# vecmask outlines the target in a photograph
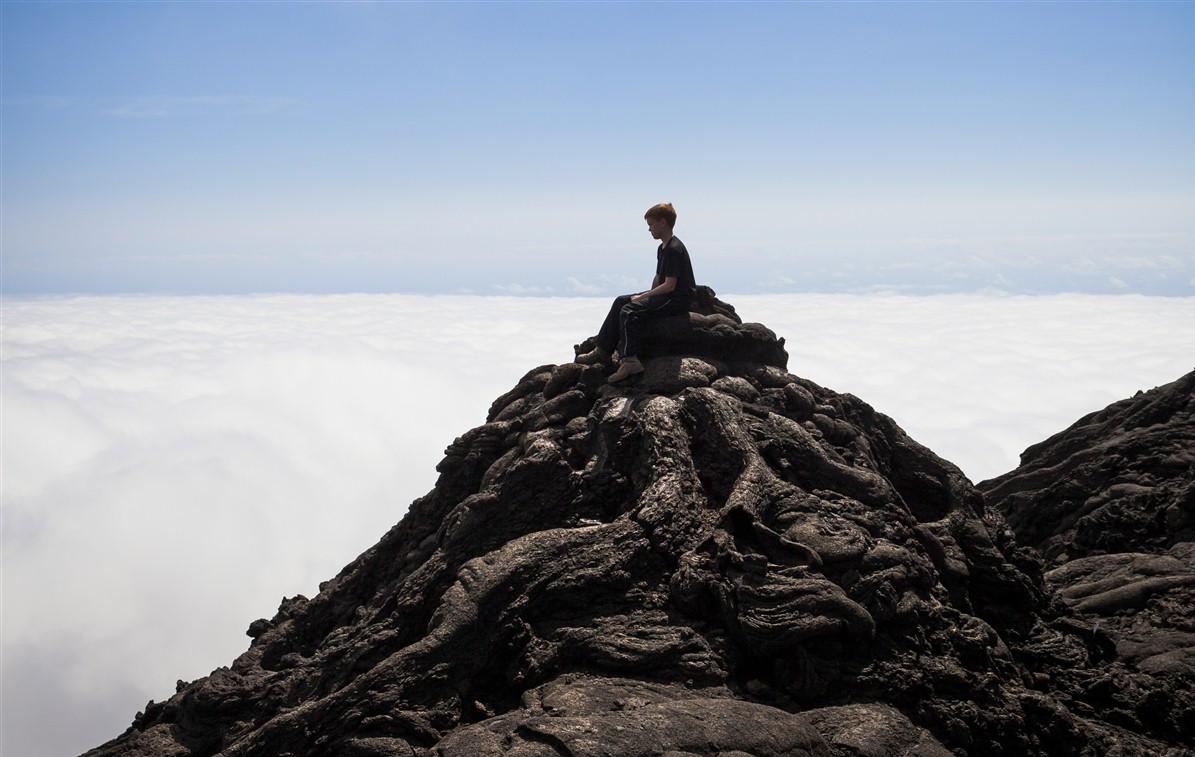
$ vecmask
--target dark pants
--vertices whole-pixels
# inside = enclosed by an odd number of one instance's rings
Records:
[[[621,295],[615,299],[597,337],[597,344],[608,352],[617,350],[623,358],[637,356],[639,348],[639,339],[643,323],[651,319],[689,312],[689,302],[667,294],[652,296],[638,302],[631,302],[632,295]]]

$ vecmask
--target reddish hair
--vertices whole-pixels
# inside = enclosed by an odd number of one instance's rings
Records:
[[[670,228],[675,225],[677,214],[671,203],[660,203],[648,209],[643,217],[648,220],[659,218],[666,220]]]

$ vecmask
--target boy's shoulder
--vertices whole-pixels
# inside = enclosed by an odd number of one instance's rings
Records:
[[[661,251],[669,249],[676,249],[687,252],[687,249],[682,241],[677,237],[673,235],[666,244],[662,243],[659,248]]]

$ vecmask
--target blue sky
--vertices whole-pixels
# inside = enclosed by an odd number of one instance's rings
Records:
[[[634,291],[650,284],[655,248],[640,217],[651,203],[672,201],[699,280],[723,291],[1068,291],[1195,295],[1195,3],[453,3],[2,3],[3,292],[12,293],[458,292],[569,295]]]

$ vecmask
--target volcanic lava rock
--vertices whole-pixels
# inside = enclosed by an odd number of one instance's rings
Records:
[[[1101,670],[1082,685],[1088,696],[1116,703],[1119,721],[1133,728],[1148,721],[1189,742],[1195,741],[1195,371],[1171,383],[1117,402],[1080,420],[1067,429],[1025,450],[1018,469],[979,485],[987,497],[1007,518],[1020,542],[1040,548],[1051,568],[1044,576],[1048,587],[1093,628],[1092,635],[1113,651],[1125,669]]]
[[[978,485],[1004,514],[1020,542],[1040,549],[1050,563],[1058,565],[1078,557],[1121,552],[1161,552],[1181,542],[1195,542],[1195,370],[1176,381],[1118,402],[1085,416],[1064,431],[1026,449],[1016,470]]]
[[[602,366],[539,365],[493,403],[486,423],[463,434],[447,448],[437,484],[379,541],[308,598],[286,599],[275,616],[250,624],[251,646],[236,661],[140,712],[129,730],[89,755],[331,755],[448,757],[482,755],[745,755],[1182,754],[1173,711],[1156,720],[1124,713],[1123,689],[1098,681],[1133,674],[1081,617],[1048,594],[1035,553],[1017,545],[1003,518],[960,473],[861,400],[788,373],[784,343],[763,325],[746,323],[710,293],[703,311],[654,322],[644,337],[645,373],[611,387]]]

